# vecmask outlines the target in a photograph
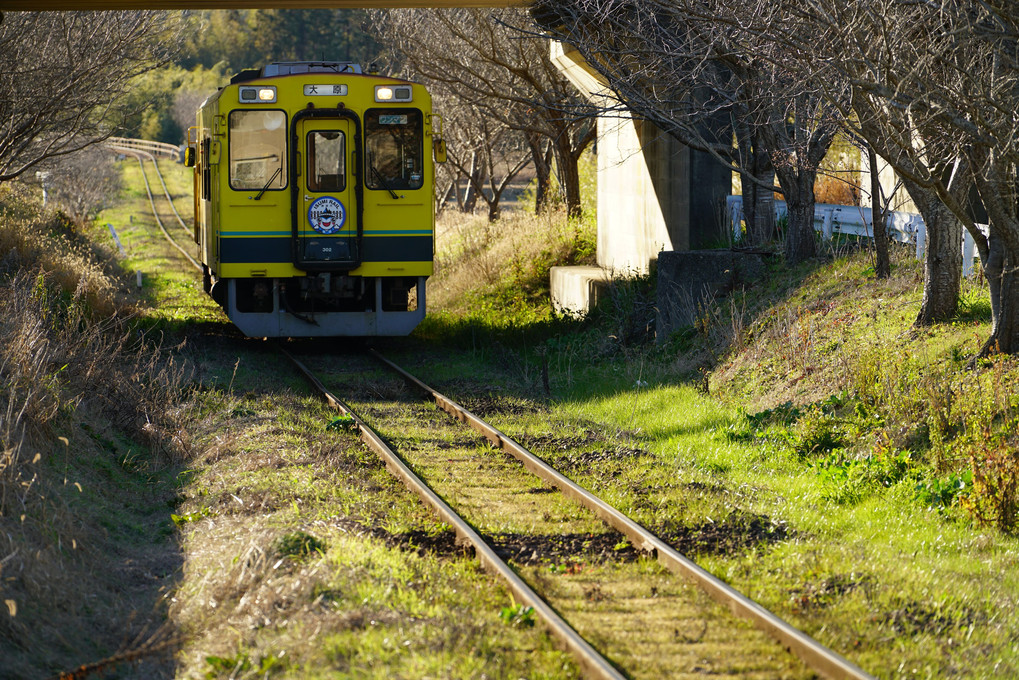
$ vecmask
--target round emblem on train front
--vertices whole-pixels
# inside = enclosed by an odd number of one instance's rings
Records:
[[[308,220],[310,225],[316,232],[326,235],[333,234],[339,231],[345,223],[346,213],[344,206],[339,200],[329,196],[324,196],[317,199],[308,207]]]

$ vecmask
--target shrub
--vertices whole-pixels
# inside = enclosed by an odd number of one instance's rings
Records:
[[[961,445],[968,454],[972,473],[972,488],[970,493],[960,498],[961,505],[970,513],[979,524],[994,526],[1004,532],[1016,532],[1019,517],[1019,438],[1015,434],[995,433],[985,430],[974,437],[964,439]]]

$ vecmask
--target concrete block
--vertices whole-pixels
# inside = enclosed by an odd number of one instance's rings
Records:
[[[550,279],[551,297],[554,309],[560,313],[578,316],[584,316],[592,311],[611,280],[609,272],[601,267],[593,266],[560,266],[551,268]]]
[[[694,324],[704,306],[763,277],[765,270],[764,255],[730,250],[700,250],[683,252],[667,251],[659,254],[657,269],[657,298],[658,312],[656,326],[656,340],[663,343],[671,332]]]

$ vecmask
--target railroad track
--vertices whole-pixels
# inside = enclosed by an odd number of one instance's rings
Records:
[[[115,141],[110,141],[107,146],[112,150],[133,157],[138,161],[152,212],[164,237],[176,250],[182,254],[191,265],[199,271],[203,268],[197,261],[170,233],[166,227],[157,209],[153,192],[145,167],[145,160],[150,161],[161,186],[163,194],[180,228],[190,236],[190,231],[177,210],[169,190],[157,163],[155,155],[150,150],[132,145]],[[133,140],[122,140],[126,142]]]
[[[389,415],[374,407],[366,407],[372,415],[366,418],[330,392],[308,364],[322,359],[318,356],[302,359],[279,347],[330,406],[348,418],[368,447],[385,461],[387,468],[455,530],[459,541],[470,545],[483,568],[503,578],[516,600],[533,608],[552,635],[572,653],[588,678],[638,677],[647,670],[640,664],[656,662],[638,651],[628,656],[612,645],[610,632],[592,629],[589,615],[581,633],[565,619],[585,620],[586,615],[555,594],[564,587],[548,583],[539,570],[521,565],[520,552],[513,552],[493,527],[502,520],[483,517],[481,496],[505,492],[507,497],[539,492],[542,498],[548,496],[543,519],[528,520],[549,530],[570,532],[569,526],[586,527],[592,542],[597,536],[590,528],[596,517],[621,535],[648,559],[654,559],[661,569],[694,584],[733,614],[751,621],[816,673],[829,678],[871,678],[869,674],[708,573],[646,529],[541,460],[512,439],[374,351],[368,351],[375,361],[435,404],[437,408],[478,433],[494,447],[516,460],[515,475],[532,476],[530,481],[495,481],[480,489],[467,489],[467,482],[455,478],[451,471],[466,456],[474,478],[486,476],[475,456],[442,450],[428,454],[416,449],[428,448],[409,445],[405,451],[396,452],[386,439],[400,440],[401,427],[391,425],[394,431],[379,433],[367,421],[377,417],[385,421]],[[653,614],[636,612],[636,620],[669,621],[669,612],[661,610],[669,605],[682,609],[681,600],[665,596]],[[555,516],[578,513],[550,497],[555,490],[593,515],[590,519],[566,520]],[[771,677],[788,673],[788,668],[774,668],[765,663],[733,674],[742,676]],[[668,656],[668,641],[653,630],[641,632],[659,656]],[[588,599],[597,599],[602,585],[586,582]],[[649,677],[675,672],[660,658],[660,664]],[[483,464],[499,468],[505,461],[489,458]],[[507,563],[506,554],[515,555],[516,568]],[[412,418],[419,421],[427,416],[419,409]],[[689,643],[676,627],[674,637]],[[534,489],[534,476],[541,480],[542,486]],[[549,528],[557,521],[562,522],[563,529]],[[691,619],[689,611],[674,618]],[[733,640],[734,649],[745,643]],[[704,632],[709,628],[703,613]],[[538,589],[531,582],[545,583]],[[560,612],[570,610],[565,618]]]

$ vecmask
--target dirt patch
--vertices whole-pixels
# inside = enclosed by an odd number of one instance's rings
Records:
[[[942,635],[949,631],[981,624],[986,621],[986,616],[968,608],[962,608],[957,611],[933,607],[925,603],[912,601],[899,608],[876,617],[877,621],[889,627],[898,635],[907,635],[911,636],[919,634]]]
[[[600,464],[627,461],[650,455],[648,450],[611,443],[592,429],[583,429],[573,436],[541,435],[523,435],[519,441],[525,448],[538,453],[571,452],[556,461],[556,466],[563,471],[586,471]],[[586,451],[575,451],[586,447]]]
[[[873,578],[867,575],[848,574],[835,574],[815,582],[807,582],[800,588],[794,588],[789,591],[795,611],[804,611],[812,609],[820,609],[830,606],[847,594],[862,587],[868,587],[874,583]]]
[[[491,394],[465,395],[455,399],[463,408],[482,418],[486,418],[495,415],[525,415],[544,412],[548,410],[543,404],[522,398],[495,395]]]
[[[708,554],[734,557],[751,550],[788,539],[792,534],[785,524],[776,522],[765,515],[741,512],[734,512],[720,522],[706,521],[698,525],[686,526],[666,526],[655,528],[655,533],[681,553],[688,555],[693,554]]]
[[[693,491],[720,495],[726,493],[727,491],[726,487],[718,484],[711,484],[694,481],[684,484],[684,488]]]
[[[577,471],[588,470],[600,464],[629,461],[638,458],[650,455],[647,450],[620,446],[614,446],[608,448],[598,449],[577,454],[572,454],[557,462],[558,466],[567,471]]]
[[[377,525],[365,525],[355,520],[348,518],[335,518],[331,524],[348,533],[358,536],[370,536],[379,540],[389,547],[407,551],[413,551],[420,555],[431,554],[446,557],[458,557],[466,554],[470,548],[457,544],[455,531],[449,530],[432,533],[416,530],[397,533],[393,533]]]
[[[525,534],[499,534],[486,537],[501,558],[525,565],[546,563],[579,562],[635,561],[641,554],[631,545],[621,546],[625,541],[624,537],[616,532],[599,534],[586,534],[537,535]]]
[[[542,435],[523,435],[517,441],[530,450],[538,452],[567,451],[588,446],[603,440],[592,430],[585,430],[572,436],[559,436],[550,434]]]

